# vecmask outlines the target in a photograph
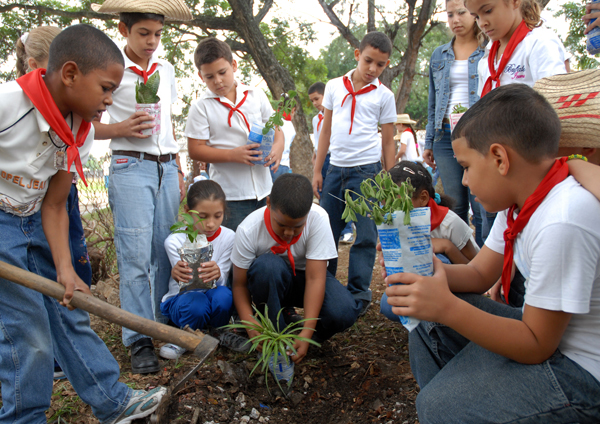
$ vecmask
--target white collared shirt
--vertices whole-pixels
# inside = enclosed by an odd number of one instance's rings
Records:
[[[321,121],[321,125],[319,128],[319,116],[323,116],[323,113],[319,111],[318,114],[313,117],[312,121],[314,140],[314,146],[315,152],[317,151],[320,134],[322,129],[323,124]]]
[[[240,113],[234,112],[231,118],[231,128],[228,123],[229,108],[220,103],[216,99],[235,107],[231,101],[223,96],[219,96],[207,89],[200,97],[191,104],[185,131],[185,137],[201,140],[207,140],[207,146],[219,149],[234,149],[247,144],[249,131],[243,118]],[[261,165],[251,166],[239,163],[225,162],[227,163],[213,163],[210,167],[210,178],[220,184],[224,191],[228,201],[234,201],[265,198],[271,192],[272,180],[269,169]],[[236,101],[238,105],[243,98],[246,90],[248,95],[240,110],[245,116],[250,126],[254,123],[265,123],[274,112],[266,95],[262,90],[251,88],[236,81]]]
[[[566,58],[564,46],[554,31],[544,27],[538,27],[529,32],[521,42],[516,47],[500,78],[500,86],[515,83],[522,83],[532,87],[540,79],[554,75],[567,73],[564,62]],[[488,58],[492,42],[486,48],[486,52],[478,64],[479,83],[478,91],[479,97],[490,74],[488,63]],[[499,65],[501,57],[495,62],[496,70]],[[492,89],[496,87],[497,83],[493,82]]]
[[[282,127],[281,125],[281,130],[284,136],[284,149],[280,163],[280,165],[290,167],[290,153],[291,145],[296,135],[296,132],[294,127],[292,121],[284,120]]]
[[[327,261],[338,256],[327,212],[317,204],[312,204],[306,222],[299,240],[291,246],[290,250],[295,263],[295,270],[306,270],[306,260],[323,260]],[[231,257],[232,263],[242,269],[248,269],[254,260],[259,256],[271,252],[271,247],[276,246],[277,242],[272,238],[267,229],[264,220],[265,206],[253,212],[238,226],[235,237],[235,241]],[[287,251],[279,255],[289,264]]]
[[[171,64],[164,60],[151,56],[148,65],[148,71],[154,63],[158,64],[155,72],[160,72],[160,84],[158,92],[161,106],[161,128],[160,133],[143,139],[132,137],[121,137],[112,139],[109,146],[113,150],[126,150],[147,153],[155,155],[174,154],[178,152],[180,148],[173,136],[173,129],[171,117],[171,106],[177,99],[177,93],[174,68]],[[110,116],[110,124],[118,123],[127,120],[135,111],[136,102],[135,91],[135,85],[138,81],[143,83],[143,78],[128,68],[132,66],[142,69],[128,58],[126,54],[122,51],[125,63],[125,71],[120,85],[113,94],[113,104],[106,108]]]
[[[352,97],[348,96],[342,108],[341,104],[348,93],[343,81],[343,76],[329,81],[326,86],[323,102],[324,107],[332,111],[331,136],[330,140],[331,164],[340,167],[352,167],[379,162],[382,152],[382,144],[378,132],[378,124],[395,123],[397,116],[394,96],[392,92],[377,79],[370,84],[375,85],[378,89],[356,96],[356,106],[352,131],[350,135]],[[345,75],[352,81],[352,76],[354,69]]]
[[[49,134],[50,126],[25,94],[17,82],[11,81],[0,86],[0,210],[19,216],[29,216],[40,210],[42,201],[47,190],[50,178],[58,172],[54,165],[54,159],[57,151],[65,152],[67,146],[55,136],[51,139]],[[94,137],[94,130],[92,126],[84,144],[79,150],[82,164],[86,162]],[[71,114],[66,120],[75,138],[82,121],[82,117]],[[70,172],[76,172],[74,163]]]

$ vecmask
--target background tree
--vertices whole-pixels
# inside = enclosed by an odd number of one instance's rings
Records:
[[[586,52],[586,37],[584,34],[585,25],[582,19],[585,14],[585,5],[589,2],[585,0],[573,1],[565,3],[562,7],[554,16],[558,17],[562,16],[570,22],[568,35],[564,41],[565,48],[573,55],[576,63],[572,63],[572,66],[581,69],[595,69],[599,67],[600,63],[594,56]]]

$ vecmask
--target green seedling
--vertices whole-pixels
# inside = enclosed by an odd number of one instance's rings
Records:
[[[466,112],[468,109],[460,104],[460,103],[456,105],[453,108],[451,113],[454,114],[458,114]]]
[[[194,210],[189,210],[188,213],[182,213],[182,221],[178,221],[169,228],[172,233],[179,233],[186,234],[190,242],[190,243],[194,244],[197,238],[199,231],[194,227],[197,223],[202,221],[202,219],[198,217],[199,212]]]
[[[140,104],[155,104],[160,101],[160,97],[157,95],[160,84],[160,76],[159,72],[156,72],[150,76],[145,84],[138,81],[135,86],[136,102]]]
[[[275,110],[274,114],[268,119],[264,126],[263,131],[263,135],[265,135],[272,129],[276,127],[279,128],[283,125],[284,121],[283,117],[283,113],[290,114],[295,104],[294,98],[297,96],[297,91],[291,90],[287,93],[283,93],[278,101],[273,104]]]

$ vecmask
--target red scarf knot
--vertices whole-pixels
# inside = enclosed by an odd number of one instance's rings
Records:
[[[271,249],[272,253],[277,255],[285,253],[287,250],[287,254],[294,276],[296,275],[295,270],[295,262],[293,256],[291,252],[291,246],[297,242],[301,238],[302,232],[296,236],[288,243],[277,235],[272,228],[270,210],[267,206],[264,213],[264,220],[266,228],[270,235],[279,245],[272,246]]]
[[[91,128],[91,123],[82,120],[82,121],[75,138],[60,111],[46,85],[43,78],[46,72],[46,69],[37,69],[26,74],[16,80],[34,106],[42,115],[59,138],[68,146],[67,151],[67,169],[68,173],[75,162],[76,170],[87,188],[87,185],[78,148],[79,149],[84,144]]]
[[[324,117],[322,113],[320,113],[319,112],[318,117],[317,132],[320,131],[320,128],[322,124]],[[318,140],[317,141],[318,143]]]
[[[523,19],[512,35],[503,53],[497,70],[495,67],[495,59],[500,46],[500,41],[495,41],[491,46],[488,58],[488,66],[490,74],[484,85],[481,95],[482,98],[493,89],[493,82],[496,82],[496,88],[500,86],[500,78],[514,51],[520,43],[531,30]]]
[[[526,200],[516,219],[514,219],[514,213],[517,207],[516,203],[509,210],[507,216],[507,228],[504,232],[505,247],[504,252],[504,260],[501,280],[505,298],[508,302],[508,297],[510,289],[512,269],[514,261],[514,242],[518,235],[525,227],[533,214],[553,187],[565,180],[569,174],[568,165],[566,164],[567,158],[563,158],[556,160],[550,170],[535,190]]]
[[[430,197],[427,206],[430,210],[431,227],[431,231],[432,231],[439,227],[446,216],[449,210],[449,208],[443,206],[439,206],[434,199]]]
[[[351,124],[349,134],[351,134],[353,126],[353,122],[356,108],[356,96],[363,94],[365,94],[377,89],[377,86],[372,83],[360,89],[359,91],[355,92],[353,88],[352,84],[350,80],[347,76],[343,76],[343,81],[344,85],[348,92],[341,103],[341,107],[343,107],[344,103],[348,96],[352,96],[351,115]]]
[[[282,112],[282,116],[285,121],[291,121],[292,119],[292,118],[291,114],[285,113],[287,112]]]
[[[157,67],[158,63],[154,63],[150,68],[148,71],[139,69],[135,66],[128,67],[134,72],[134,73],[142,77],[144,81],[144,84],[146,84],[149,78],[155,71]]]
[[[211,242],[215,240],[221,233],[222,228],[220,226],[217,231],[211,236],[207,237],[207,241]]]
[[[248,89],[244,93],[243,99],[234,107],[227,103],[222,101],[218,98],[215,97],[214,99],[224,106],[230,109],[228,116],[228,121],[229,127],[232,127],[231,121],[232,115],[233,117],[234,112],[238,112],[242,117],[250,133],[250,126],[243,112],[239,108],[243,105],[247,98],[248,94]]]

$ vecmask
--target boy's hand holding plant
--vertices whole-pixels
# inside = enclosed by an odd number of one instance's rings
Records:
[[[191,281],[193,272],[191,268],[189,268],[187,263],[183,261],[178,261],[172,269],[171,274],[174,280],[180,282],[187,283]]]

